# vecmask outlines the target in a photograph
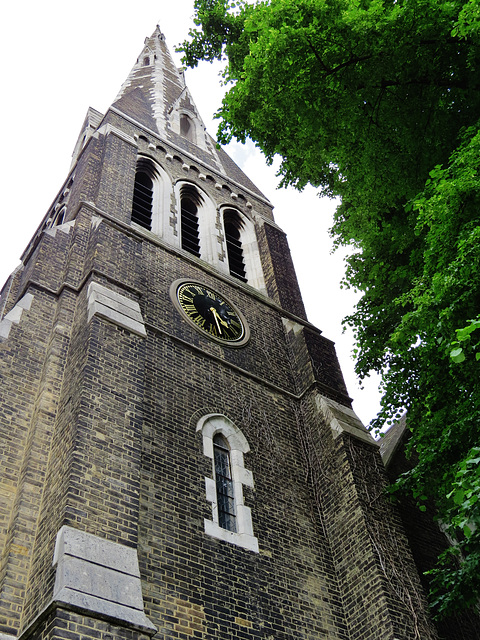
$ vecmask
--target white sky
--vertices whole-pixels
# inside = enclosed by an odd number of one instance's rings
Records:
[[[185,38],[192,24],[193,0],[104,0],[73,2],[54,0],[17,0],[4,6],[0,29],[0,49],[1,89],[0,114],[3,127],[0,151],[1,165],[0,288],[14,267],[65,179],[70,165],[71,155],[88,107],[92,106],[103,113],[112,102],[140,52],[145,38],[160,24],[170,50]],[[339,289],[344,263],[339,252],[332,256],[328,232],[335,204],[317,197],[313,188],[300,194],[292,190],[276,190],[277,180],[274,169],[266,167],[263,157],[252,148],[236,144],[227,150],[274,205],[276,221],[287,233],[309,320],[323,331],[324,335],[334,341],[350,395],[354,398],[354,409],[366,425],[378,411],[377,380],[367,381],[362,392],[353,371],[351,335],[342,333],[341,319],[352,310],[355,299],[354,293]],[[187,71],[186,81],[209,132],[215,136],[217,126],[211,119],[221,100],[217,68],[203,63],[199,68]]]

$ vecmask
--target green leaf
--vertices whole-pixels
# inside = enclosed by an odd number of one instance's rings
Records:
[[[460,347],[455,349],[454,349],[450,352],[450,356],[453,361],[457,363],[462,363],[465,359],[465,355],[462,348]]]

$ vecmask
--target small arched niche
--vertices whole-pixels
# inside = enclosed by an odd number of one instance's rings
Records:
[[[189,115],[185,113],[180,113],[180,135],[188,140],[193,143],[196,143],[196,137],[195,124],[193,120]]]

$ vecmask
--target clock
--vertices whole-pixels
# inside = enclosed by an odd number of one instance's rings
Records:
[[[173,283],[170,292],[171,297],[175,305],[190,324],[202,333],[215,340],[229,346],[242,346],[249,340],[248,326],[241,312],[237,309],[220,294],[212,289],[200,283],[184,280],[180,280]]]

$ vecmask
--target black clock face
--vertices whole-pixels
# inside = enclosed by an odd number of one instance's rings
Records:
[[[248,338],[246,331],[246,325],[237,310],[219,294],[211,289],[198,283],[188,282],[183,282],[176,287],[176,298],[181,309],[195,326],[216,340],[237,346],[245,343]]]

